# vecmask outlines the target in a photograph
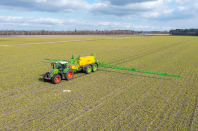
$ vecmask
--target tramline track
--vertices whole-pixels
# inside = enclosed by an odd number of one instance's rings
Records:
[[[197,64],[191,73],[190,71],[189,74],[185,76],[185,78],[184,78],[183,77],[183,81],[187,79],[184,79],[186,78],[188,78],[188,79],[180,94],[177,96],[176,103],[180,100],[179,99],[182,95],[181,94],[186,90],[188,81],[193,78],[189,77],[190,76],[194,73],[194,71],[198,66],[198,62]],[[163,127],[161,126],[165,124],[164,123],[168,120],[167,116],[169,116],[169,115],[171,112],[176,106],[176,105],[173,106],[171,106],[173,107],[168,110],[169,111],[168,114],[166,114],[166,120],[164,120],[164,122],[160,124],[160,127],[159,125],[157,130],[159,130]],[[181,82],[177,84],[179,85],[183,84],[181,83]],[[178,92],[174,93],[177,94],[177,93]]]

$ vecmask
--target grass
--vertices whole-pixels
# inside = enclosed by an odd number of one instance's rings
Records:
[[[7,46],[0,47],[0,68],[1,66],[0,74],[1,80],[0,87],[0,99],[1,103],[0,108],[0,130],[158,130],[198,130],[198,113],[197,104],[198,96],[197,92],[198,70],[197,37],[183,36],[157,36],[155,37],[148,37],[104,40],[55,43],[29,45]],[[89,75],[82,73],[75,74],[74,79],[69,81],[62,80],[60,84],[55,85],[49,82],[43,82],[43,74],[51,69],[50,63],[43,61],[43,58],[60,59],[70,59],[72,54],[76,57],[79,55],[83,56],[90,55],[92,52],[96,54],[99,61],[140,69],[155,71],[173,74],[182,76],[178,78],[162,76],[102,68],[98,69],[98,71]],[[5,38],[0,38],[0,45],[8,45],[42,42],[72,40],[78,38],[60,38],[6,38],[7,43],[4,43]],[[89,39],[96,39],[83,37],[78,40]],[[71,93],[63,92],[63,90],[71,90]]]

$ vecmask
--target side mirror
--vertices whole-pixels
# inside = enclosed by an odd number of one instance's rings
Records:
[[[52,65],[54,70],[54,63],[51,63],[51,67]]]

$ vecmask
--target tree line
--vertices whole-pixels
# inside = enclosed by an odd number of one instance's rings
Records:
[[[181,35],[194,36],[198,36],[198,29],[174,29],[176,30],[171,30],[169,31],[170,35]]]
[[[141,31],[125,30],[101,30],[103,31],[97,30],[76,30],[76,29],[73,31],[58,31],[42,30],[33,30],[29,31],[19,30],[2,30],[0,31],[0,35],[134,35],[138,34],[137,35],[141,33]]]

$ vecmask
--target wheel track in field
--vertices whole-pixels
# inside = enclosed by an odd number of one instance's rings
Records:
[[[179,50],[185,48],[182,46],[186,46],[184,45],[183,45],[181,46],[178,48],[177,47],[177,51],[174,51],[170,53],[167,54],[169,55],[164,56],[167,58],[172,55],[175,54],[182,52]],[[155,61],[162,60],[161,57],[160,58],[150,61],[150,64],[154,62]],[[145,66],[145,65],[146,64],[142,65]],[[142,68],[142,66],[139,67]],[[163,59],[165,59],[164,57]],[[183,42],[183,44],[184,44],[184,43]],[[180,43],[180,45],[181,45],[181,44]]]
[[[157,49],[153,50],[150,52],[150,51],[140,54],[127,58],[125,59],[129,59],[128,60],[121,62],[115,64],[119,64],[127,62],[131,60],[132,60],[146,56],[160,51],[173,47],[179,45],[186,43],[188,41],[184,41],[186,42],[180,43],[178,45],[178,43],[167,46],[161,47]],[[115,61],[113,62],[117,62],[119,61]],[[135,57],[136,56],[138,57]],[[134,57],[136,58],[133,58]]]
[[[189,128],[190,126],[190,131],[192,131],[192,125],[194,125],[194,121],[195,119],[194,118],[196,113],[197,115],[198,103],[198,96],[197,94],[196,101],[196,105],[195,105],[193,114],[192,115],[192,119],[191,117]],[[198,77],[198,76],[197,75],[197,77]],[[195,78],[196,78],[196,77],[195,76]]]
[[[177,103],[178,102],[180,97],[182,96],[183,92],[187,90],[187,86],[188,82],[193,78],[191,77],[189,77],[187,81],[187,83],[185,80],[186,83],[184,87],[182,92],[180,94],[177,99]],[[174,123],[172,125],[173,128],[173,125],[177,122],[175,121],[180,113],[182,107],[183,103],[182,103],[181,107],[180,105],[181,108],[178,109],[177,114],[174,119]],[[195,67],[191,74],[188,76],[192,76],[192,74],[193,74],[195,69],[198,67],[198,62],[197,65],[195,63]],[[175,107],[175,106],[174,105],[174,107]],[[173,107],[172,108],[173,110]],[[169,114],[170,114],[170,113],[169,112]]]
[[[156,114],[162,109],[162,107],[164,107],[166,103],[167,104],[170,100],[169,98],[167,99],[163,102],[164,104],[158,110]],[[156,119],[151,121],[149,126],[146,126],[150,128],[151,125],[156,121]],[[177,92],[174,93],[174,95],[171,95],[171,96],[175,96],[176,94],[178,94]],[[180,83],[179,81],[176,86],[178,86]],[[164,123],[163,123],[159,127],[161,127]],[[152,117],[155,118],[156,115]],[[175,92],[176,88],[174,89]],[[183,79],[183,81],[186,79]],[[180,93],[180,94],[182,94]],[[184,77],[185,78],[185,77]],[[172,108],[171,108],[172,109]]]
[[[191,130],[193,124],[193,122],[196,112],[198,106],[198,94],[196,94],[196,101],[195,102],[196,103],[193,110],[194,110],[191,119],[190,119],[190,125],[189,125],[189,128],[190,128],[189,130]],[[195,78],[197,78],[198,76],[196,74],[193,80],[194,82]],[[197,76],[197,77],[196,76]]]
[[[176,104],[178,102],[180,97],[181,97],[183,93],[186,89],[186,87],[191,78],[192,77],[188,77],[193,74],[195,69],[197,68],[198,64],[196,65],[195,66],[195,67],[192,72],[189,72],[187,76],[186,74],[186,77],[182,80],[185,81],[185,78],[189,78],[188,79],[180,94],[178,96],[176,100]],[[168,116],[170,116],[172,109],[176,107],[176,105],[175,105],[170,109],[169,110],[169,111],[167,115],[166,114],[166,118],[162,124],[161,122],[161,125],[159,127],[163,128],[162,127],[162,126],[169,118]],[[179,82],[178,82],[177,87],[180,83],[180,85],[183,83]],[[155,130],[161,130],[159,129],[161,128],[157,129]],[[176,91],[175,95],[177,93]],[[176,117],[175,118],[176,120]]]
[[[134,59],[140,58],[151,54],[154,53],[158,52],[165,49],[170,48],[176,45],[179,45],[177,44],[179,43],[168,46],[158,48],[151,51],[149,51],[145,53],[145,52],[140,54],[129,57],[125,59],[124,60],[123,58],[124,62],[120,62],[121,61],[123,60],[114,61],[110,63],[114,63],[117,64],[124,63],[130,61]],[[85,76],[83,75],[81,76],[76,77],[73,79],[79,78]],[[14,91],[18,90],[16,91],[23,90],[21,89],[16,89]],[[29,85],[29,86],[33,86],[36,84],[31,84],[33,85]],[[99,70],[104,70],[105,68],[101,69]],[[4,92],[3,94],[7,93],[8,92]],[[115,63],[117,62],[120,61],[118,62],[120,63]],[[125,60],[128,59],[130,60]],[[137,56],[139,57],[136,57]],[[134,57],[136,58],[133,58]],[[1,94],[2,96],[2,93]]]
[[[163,103],[160,107],[155,114],[151,119],[152,120],[148,126],[145,128],[150,128],[150,127],[154,122],[155,120],[154,119],[155,117],[162,108],[163,107],[165,107],[163,106],[169,102],[171,100],[166,98],[164,102],[163,100]],[[173,96],[177,94],[177,92],[174,91],[177,89],[175,87],[173,91],[174,92],[176,92],[174,94]],[[179,81],[176,86],[177,87],[179,85]]]
[[[178,54],[176,53],[180,52],[179,48],[177,52],[174,52],[170,53],[164,58],[162,59],[165,59],[169,57],[174,54]],[[161,109],[163,106],[163,104],[162,104],[159,109],[158,109],[156,114],[158,114],[158,113]],[[149,123],[153,123],[153,121],[156,115],[155,115],[150,119],[153,120]],[[168,102],[170,99],[167,100],[167,99],[163,102],[164,104],[168,103]],[[150,126],[151,124],[146,127],[146,128],[150,128]],[[154,61],[157,61],[158,59],[157,60],[153,60],[151,63]],[[176,89],[177,88],[174,88],[174,92]],[[153,109],[154,108],[150,109],[149,111]],[[184,48],[182,47],[184,46],[180,47],[180,48]],[[179,84],[178,82],[177,85]],[[138,126],[137,124],[136,126]],[[146,130],[146,129],[145,128],[145,130]]]

